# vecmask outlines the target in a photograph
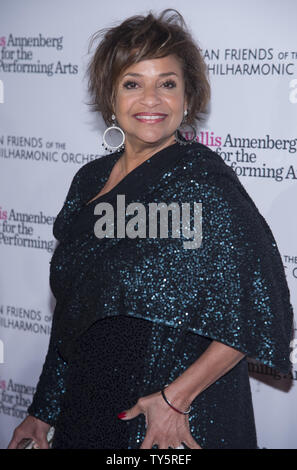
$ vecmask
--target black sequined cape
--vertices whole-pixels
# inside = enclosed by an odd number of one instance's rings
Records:
[[[178,204],[189,203],[191,228],[195,225],[193,203],[201,203],[202,242],[198,248],[186,249],[184,244],[190,238],[181,231],[179,237],[174,237],[169,222],[168,238],[148,237],[148,218],[146,237],[116,237],[98,238],[95,233],[79,225],[79,214],[86,205],[103,187],[120,153],[104,156],[81,167],[74,177],[63,206],[54,223],[53,233],[59,244],[52,256],[50,274],[51,288],[57,300],[53,321],[49,350],[29,413],[54,425],[59,414],[63,395],[65,391],[64,375],[73,356],[76,342],[94,323],[105,318],[121,315],[148,320],[153,327],[147,350],[143,381],[138,390],[140,397],[158,390],[181,374],[193,361],[193,356],[183,352],[190,334],[222,342],[271,367],[285,373],[290,370],[289,345],[291,339],[293,312],[283,266],[276,242],[267,223],[231,168],[213,151],[198,143],[188,146],[181,146],[176,143],[156,153],[133,170],[110,191],[91,203],[89,209],[94,222],[98,221],[98,203],[110,203],[114,210],[114,227],[117,227],[118,209],[116,196],[125,195],[125,207],[134,202],[134,215],[126,215],[126,223],[134,217],[140,205],[148,210],[149,203]],[[245,357],[230,374],[220,380],[233,398],[251,404]],[[193,403],[191,418],[191,428],[193,436],[201,418],[201,401],[199,396]],[[132,420],[129,424],[131,432],[131,447],[135,446],[135,435],[144,437],[143,423]],[[234,434],[240,421],[240,427],[252,427],[252,420],[243,409],[235,417]],[[217,407],[228,407],[227,403],[220,397],[218,388],[212,399]],[[197,441],[203,434],[200,426]],[[208,390],[216,390],[213,384]],[[97,205],[97,216],[94,212]]]

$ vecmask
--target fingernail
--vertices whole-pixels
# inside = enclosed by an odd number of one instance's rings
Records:
[[[120,419],[124,418],[126,416],[126,412],[122,412],[120,413],[116,416]]]

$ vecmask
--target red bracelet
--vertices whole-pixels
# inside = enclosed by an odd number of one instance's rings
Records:
[[[165,395],[164,390],[161,391],[162,396],[168,405],[176,411],[181,414],[185,414],[183,415],[189,414],[191,410],[191,405],[188,411],[184,412],[180,410],[179,410],[172,405],[168,400]],[[167,384],[163,387],[165,388],[169,385]]]

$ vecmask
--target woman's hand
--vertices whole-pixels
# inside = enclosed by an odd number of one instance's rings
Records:
[[[145,415],[146,425],[146,435],[141,445],[140,449],[151,449],[155,443],[159,449],[177,448],[184,442],[190,449],[202,449],[191,435],[189,424],[188,415],[181,414],[172,409],[164,400],[160,392],[155,393],[144,397],[139,398],[135,406],[125,411],[125,415],[120,419],[125,420],[132,419],[142,413]],[[170,400],[169,396],[165,396]],[[179,407],[173,403],[177,408]]]
[[[48,449],[49,445],[47,439],[47,435],[50,428],[50,425],[34,417],[29,415],[25,419],[19,426],[15,428],[12,439],[8,445],[7,449],[17,449],[18,444],[25,438],[31,438],[37,445],[41,449]]]

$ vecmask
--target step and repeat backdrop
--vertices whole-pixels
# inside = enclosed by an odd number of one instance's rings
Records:
[[[27,407],[31,402],[47,350],[55,301],[49,286],[49,263],[57,242],[53,236],[52,229],[55,218],[61,208],[74,173],[83,165],[103,155],[102,136],[106,126],[101,118],[90,112],[88,105],[86,67],[90,57],[88,46],[91,35],[99,29],[112,26],[134,14],[146,14],[151,10],[157,13],[166,8],[175,8],[180,12],[201,48],[208,67],[212,93],[209,117],[197,131],[199,141],[213,149],[236,173],[272,229],[281,254],[291,294],[291,301],[295,312],[297,306],[297,222],[296,213],[297,191],[297,32],[296,27],[297,3],[293,0],[252,0],[248,2],[233,0],[188,0],[184,2],[176,0],[132,0],[107,2],[99,0],[6,1],[0,0],[0,289],[0,447],[6,448],[14,429],[26,416]],[[249,368],[258,437],[259,448],[297,448],[297,338],[295,313],[295,338],[292,343],[292,371],[285,376],[269,368],[250,361]]]

